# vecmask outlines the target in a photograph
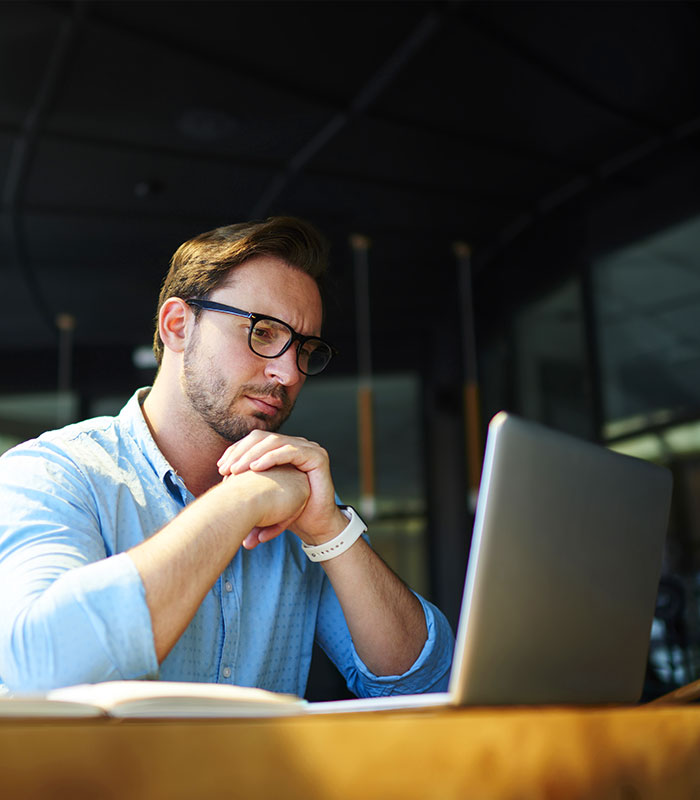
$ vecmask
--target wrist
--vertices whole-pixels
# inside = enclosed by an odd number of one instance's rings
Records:
[[[348,518],[341,509],[346,507],[334,504],[332,512],[327,521],[314,524],[314,529],[321,531],[320,533],[313,534],[306,530],[297,531],[303,543],[309,546],[319,546],[333,539],[341,533],[348,526]]]
[[[257,473],[250,471],[230,475],[219,485],[227,492],[230,501],[229,512],[235,509],[237,521],[249,529],[256,527],[265,527],[276,524],[289,517],[292,511],[285,508],[290,505],[286,490],[277,479],[276,470]],[[304,498],[299,498],[302,507]],[[293,502],[290,509],[294,506]]]
[[[226,476],[222,482],[212,489],[219,498],[219,508],[226,518],[230,520],[230,514],[234,511],[237,521],[245,528],[252,528],[258,525],[260,520],[263,516],[266,503],[266,487],[261,482],[257,481],[255,473],[247,472],[239,474]]]
[[[324,561],[329,560],[343,553],[353,545],[368,528],[352,506],[341,506],[337,508],[343,518],[344,524],[341,531],[335,536],[317,545],[312,545],[302,542],[302,548],[307,556],[312,561]]]

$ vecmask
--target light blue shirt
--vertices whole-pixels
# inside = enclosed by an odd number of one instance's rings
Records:
[[[148,389],[137,391],[117,417],[98,417],[44,434],[5,453],[0,460],[0,680],[12,691],[45,690],[56,686],[120,679],[147,679],[231,683],[303,695],[306,687],[314,637],[340,670],[352,692],[361,696],[446,690],[454,640],[450,626],[440,611],[422,598],[429,638],[414,665],[402,676],[379,677],[371,673],[356,653],[339,603],[321,565],[308,561],[298,538],[288,531],[249,552],[241,547],[207,595],[186,630],[159,668],[156,657],[144,586],[127,551],[162,528],[194,498],[156,446],[139,407]]]

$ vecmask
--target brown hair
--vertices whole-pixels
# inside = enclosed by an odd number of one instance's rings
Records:
[[[310,275],[316,282],[323,297],[323,277],[327,268],[328,248],[326,240],[310,223],[298,217],[271,217],[264,221],[240,223],[221,227],[201,234],[183,243],[174,254],[160,292],[158,303],[153,348],[157,363],[162,362],[163,344],[158,331],[158,317],[162,304],[170,297],[179,297],[185,300],[196,297],[204,298],[225,281],[231,270],[255,256],[270,255],[278,257],[289,265]]]

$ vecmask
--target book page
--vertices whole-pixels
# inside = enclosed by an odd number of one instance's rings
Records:
[[[49,700],[42,694],[26,694],[22,695],[6,695],[0,696],[0,718],[45,717],[96,717],[105,716],[106,712],[101,708],[90,703],[79,702],[75,701]]]
[[[90,704],[102,709],[111,715],[120,717],[135,716],[173,717],[178,716],[273,716],[302,713],[306,705],[306,701],[294,695],[277,693],[257,688],[236,686],[225,684],[155,681],[113,681],[95,684],[84,684],[52,690],[45,695],[49,700]]]

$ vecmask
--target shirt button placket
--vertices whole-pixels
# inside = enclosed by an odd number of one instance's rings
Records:
[[[238,636],[238,619],[236,611],[237,602],[232,581],[229,577],[222,576],[222,583],[223,587],[222,598],[222,612],[224,616],[224,628],[225,632],[224,645],[222,655],[222,662],[225,666],[221,667],[220,674],[221,678],[225,680],[230,679],[233,673],[232,664],[232,647],[236,641]]]

